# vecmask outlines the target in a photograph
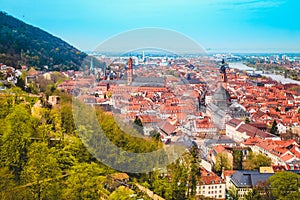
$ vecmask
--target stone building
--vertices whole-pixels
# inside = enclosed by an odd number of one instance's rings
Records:
[[[235,118],[244,118],[249,116],[249,114],[243,106],[237,103],[231,103],[230,95],[228,91],[227,90],[227,81],[228,79],[226,73],[226,66],[224,61],[223,59],[222,65],[220,69],[221,78],[222,82],[219,82],[219,86],[217,90],[213,94],[211,102],[207,105],[207,113],[210,117],[211,115],[212,120],[219,130],[225,130],[225,125],[230,119]]]

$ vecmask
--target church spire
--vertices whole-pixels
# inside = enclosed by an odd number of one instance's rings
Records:
[[[132,62],[132,58],[130,57],[128,61],[128,65],[127,76],[127,81],[128,85],[132,85],[131,84],[133,80],[133,71]]]
[[[223,87],[226,89],[227,89],[227,80],[228,80],[226,72],[226,68],[228,68],[227,64],[226,64],[224,59],[222,59],[222,63],[220,69],[221,78]]]

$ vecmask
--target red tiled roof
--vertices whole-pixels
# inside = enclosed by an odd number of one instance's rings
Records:
[[[292,159],[293,157],[294,159],[294,155],[288,153],[288,154],[285,155],[280,158],[285,162],[286,162]]]
[[[145,115],[141,115],[140,117],[142,122],[145,123],[151,123],[152,122],[156,123],[160,121],[160,119],[155,116]]]
[[[253,116],[253,118],[258,118],[262,117],[265,113],[260,110],[258,110]]]
[[[212,150],[213,150],[217,153],[221,153],[227,150],[226,149],[224,146],[220,145],[217,145],[213,147]]]
[[[171,122],[165,121],[164,121],[160,127],[160,129],[164,132],[169,135],[175,131],[176,129],[176,127],[171,124],[169,123]]]
[[[297,144],[295,140],[289,139],[291,140],[284,140],[278,141],[274,141],[276,144],[282,146],[280,147],[285,147],[286,148],[294,144],[295,146]]]
[[[221,184],[223,184],[225,183],[225,181],[220,178],[220,177],[215,174],[216,173],[210,172],[208,171],[203,168],[202,167],[201,173],[201,177],[200,179],[203,185]]]
[[[236,130],[242,133],[245,132],[248,136],[253,137],[259,137],[263,139],[266,138],[274,137],[273,135],[266,133],[253,126],[252,126],[249,124],[243,124]]]
[[[223,173],[223,175],[222,175],[224,179],[229,176],[233,175],[237,170],[224,170]]]
[[[248,138],[245,142],[241,142],[245,145],[249,145],[249,146],[253,145],[257,145],[256,144],[261,142],[264,141],[260,138],[255,137],[252,137]]]
[[[242,123],[242,121],[238,119],[231,119],[231,120],[227,122],[227,124],[235,128],[241,123]]]
[[[292,152],[299,160],[300,158],[300,151],[299,147],[294,146],[294,147],[289,150]]]

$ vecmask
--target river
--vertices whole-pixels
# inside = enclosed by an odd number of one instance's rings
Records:
[[[260,74],[264,76],[268,77],[274,80],[282,83],[283,84],[293,83],[296,84],[300,85],[300,81],[293,80],[289,78],[285,78],[284,76],[280,75],[273,74],[271,73],[265,74],[261,71],[256,71],[255,68],[250,67],[240,62],[236,62],[232,63],[229,63],[229,67],[232,68],[244,71],[249,71],[253,72],[253,71],[258,74]]]

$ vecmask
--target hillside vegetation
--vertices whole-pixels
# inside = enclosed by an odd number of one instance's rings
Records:
[[[1,63],[15,67],[22,65],[33,66],[38,69],[42,69],[44,66],[48,66],[50,70],[56,70],[77,69],[80,67],[83,60],[87,55],[60,39],[40,29],[27,24],[17,19],[2,12],[0,12],[0,63]]]

